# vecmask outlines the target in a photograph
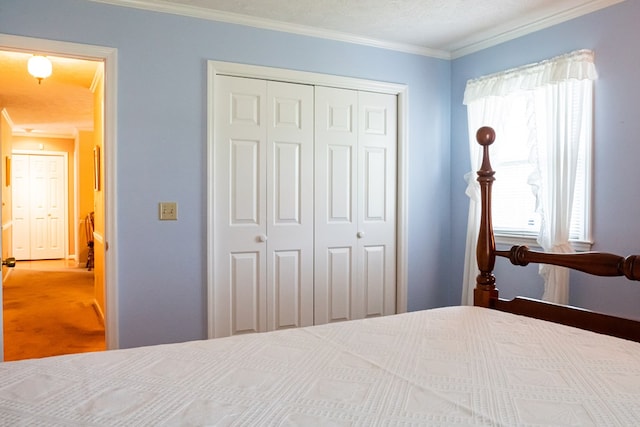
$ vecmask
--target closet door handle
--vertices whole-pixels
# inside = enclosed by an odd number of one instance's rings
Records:
[[[364,236],[364,232],[360,231],[361,232],[357,232],[357,238],[363,238]]]
[[[264,234],[259,234],[257,238],[259,242],[266,242],[267,240],[267,236]]]

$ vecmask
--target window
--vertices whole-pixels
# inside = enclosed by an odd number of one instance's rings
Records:
[[[476,130],[483,126],[492,126],[496,132],[496,140],[491,149],[492,166],[496,172],[492,198],[494,230],[497,242],[515,244],[538,244],[545,251],[565,253],[590,248],[589,214],[593,111],[593,82],[597,78],[593,51],[579,50],[547,60],[467,81],[463,102],[467,107],[471,171],[465,175],[467,186],[466,193],[470,198],[463,284],[463,304],[472,303],[477,267],[475,260],[475,251],[480,219],[479,190],[475,172],[480,167],[481,151],[475,139]],[[568,273],[554,266],[542,266],[540,273],[545,278],[545,292],[542,299],[560,304],[568,303]]]
[[[531,101],[531,93],[524,92],[514,94],[505,99],[506,105],[503,124],[498,131],[496,141],[491,148],[491,156],[493,168],[496,172],[492,195],[494,230],[498,243],[524,243],[536,245],[536,239],[540,232],[541,216],[536,210],[536,198],[530,183],[532,175],[536,172],[532,141],[537,133],[532,126],[530,114],[527,109],[527,103]],[[588,250],[590,243],[589,212],[591,163],[591,138],[580,138],[579,143],[571,217],[569,239],[576,250]]]

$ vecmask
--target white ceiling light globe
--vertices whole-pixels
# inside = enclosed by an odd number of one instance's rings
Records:
[[[49,77],[52,72],[52,66],[51,62],[48,58],[39,55],[35,55],[28,59],[28,65],[27,63],[29,73],[40,81],[45,78]]]

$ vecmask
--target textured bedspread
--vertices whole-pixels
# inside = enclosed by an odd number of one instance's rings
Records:
[[[4,363],[0,364],[0,425],[59,426],[90,425],[116,426],[259,425],[341,426],[472,425],[640,425],[640,344],[549,323],[475,307],[452,307],[385,317],[269,333],[132,349]]]

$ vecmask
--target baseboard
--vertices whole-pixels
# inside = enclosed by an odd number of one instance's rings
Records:
[[[3,281],[7,280],[13,270],[13,267],[2,268],[2,279]]]
[[[93,308],[97,315],[99,320],[104,328],[105,325],[105,321],[104,314],[101,309],[97,301],[97,300],[94,299],[92,303]]]

